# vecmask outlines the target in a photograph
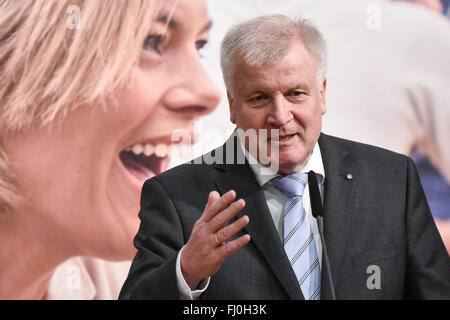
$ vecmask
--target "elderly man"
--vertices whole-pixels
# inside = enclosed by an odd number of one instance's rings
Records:
[[[326,113],[326,47],[320,32],[305,20],[294,21],[282,15],[264,16],[239,24],[230,30],[223,41],[221,59],[230,108],[230,118],[238,129],[223,146],[189,164],[177,167],[147,181],[143,187],[140,213],[141,227],[134,241],[138,251],[119,298],[138,299],[331,299],[357,299],[450,298],[450,268],[449,259],[429,211],[415,167],[409,158],[386,150],[321,134],[322,115]],[[323,202],[324,233],[322,238],[308,197],[314,189],[310,177],[316,177]]]

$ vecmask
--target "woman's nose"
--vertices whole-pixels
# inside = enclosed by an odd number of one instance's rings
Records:
[[[177,79],[174,86],[167,92],[164,99],[164,103],[166,107],[175,112],[185,114],[193,118],[206,115],[210,113],[215,109],[219,102],[221,97],[221,93],[219,89],[207,73],[204,67],[198,52],[195,52],[195,56],[193,56],[189,59],[184,59],[175,66],[177,71],[175,76]]]

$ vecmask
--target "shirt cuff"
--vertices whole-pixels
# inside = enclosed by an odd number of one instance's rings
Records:
[[[181,269],[181,264],[180,259],[181,253],[184,247],[183,247],[178,254],[176,262],[176,271],[177,283],[180,299],[185,300],[195,300],[206,290],[209,285],[210,277],[201,281],[198,286],[196,290],[191,290],[189,286],[186,282],[183,276]]]

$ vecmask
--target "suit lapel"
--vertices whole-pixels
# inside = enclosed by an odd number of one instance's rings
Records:
[[[340,267],[343,265],[345,255],[349,225],[349,221],[353,207],[354,199],[353,191],[355,182],[358,178],[358,173],[350,154],[344,147],[332,140],[333,138],[321,134],[319,142],[325,173],[324,202],[323,216],[324,222],[324,236],[328,252],[334,285],[336,289],[339,282]],[[331,298],[329,288],[328,290],[330,279],[326,276],[326,272],[322,272],[322,299],[327,299]],[[339,298],[339,292],[336,292],[337,298]]]
[[[242,212],[237,215],[239,217],[246,214],[251,219],[245,229],[251,237],[251,241],[259,250],[272,270],[275,276],[292,299],[303,299],[302,293],[297,283],[295,275],[290,265],[275,227],[269,211],[263,190],[259,185],[249,165],[247,163],[241,164],[215,165],[221,172],[214,181],[221,194],[223,194],[232,189],[236,191],[237,199],[241,198],[245,200],[246,205]],[[235,143],[234,147],[229,144],[230,140],[227,142],[228,152],[230,147],[234,148],[235,155],[242,156],[241,148]]]

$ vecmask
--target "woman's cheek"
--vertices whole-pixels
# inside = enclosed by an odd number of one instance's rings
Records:
[[[133,82],[127,89],[122,91],[117,100],[118,104],[120,120],[119,121],[123,124],[128,121],[132,125],[138,125],[147,117],[157,103],[159,98],[157,82],[155,80],[152,86],[148,73],[141,70],[136,70],[133,78]]]

